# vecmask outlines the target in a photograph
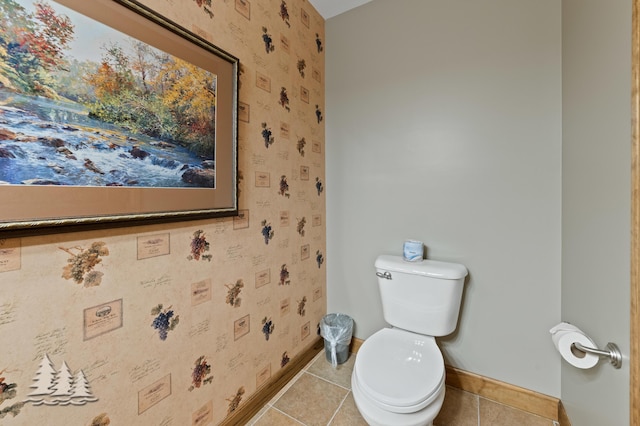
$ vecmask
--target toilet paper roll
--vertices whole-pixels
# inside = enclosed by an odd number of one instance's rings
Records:
[[[568,332],[576,332],[584,334],[579,328],[569,323],[565,322],[562,322],[550,329],[550,332],[552,336],[552,340],[557,350],[558,348],[558,342],[561,337]]]
[[[574,347],[574,343],[579,343],[586,347],[595,348],[597,347],[591,338],[586,335],[578,328],[568,323],[562,323],[550,330],[552,334],[552,339],[557,349],[565,361],[578,368],[587,369],[594,367],[598,363],[599,359],[597,355],[580,351]]]

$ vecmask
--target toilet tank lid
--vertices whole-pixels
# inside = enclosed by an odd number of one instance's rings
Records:
[[[422,275],[442,279],[456,280],[464,277],[469,273],[464,265],[428,259],[424,259],[418,262],[405,261],[403,257],[392,255],[379,255],[375,262],[375,267],[382,270],[389,271],[401,272],[409,274]]]

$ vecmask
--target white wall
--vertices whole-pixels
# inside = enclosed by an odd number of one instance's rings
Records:
[[[579,326],[601,346],[610,341],[617,343],[625,355],[629,353],[630,206],[631,74],[631,0],[563,0],[563,122],[562,319]],[[629,363],[625,358],[622,370],[615,370],[605,362],[588,371],[578,370],[563,362],[561,389],[563,403],[573,425],[629,425]]]
[[[356,323],[355,336],[363,339],[384,326],[373,264],[378,253],[401,253],[403,240],[410,238],[425,241],[428,258],[464,263],[470,271],[457,333],[439,340],[449,365],[558,397],[560,393],[560,363],[547,331],[560,320],[561,212],[561,3],[555,0],[377,0],[326,21],[326,133],[328,310],[352,315]]]

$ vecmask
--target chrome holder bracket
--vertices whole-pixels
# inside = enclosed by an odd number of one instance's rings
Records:
[[[594,348],[586,347],[576,341],[573,345],[580,351],[597,355],[601,357],[609,358],[609,362],[617,369],[621,368],[622,364],[622,356],[621,352],[619,348],[615,343],[609,342],[606,346],[604,350]]]

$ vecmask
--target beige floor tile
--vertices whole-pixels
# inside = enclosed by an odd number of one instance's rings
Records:
[[[281,389],[278,392],[269,402],[269,405],[273,405],[281,396],[285,394],[288,390],[305,372],[304,370],[301,370]]]
[[[349,392],[342,405],[331,422],[329,426],[368,426],[366,422],[360,414],[355,404],[352,393]]]
[[[272,399],[270,403],[247,424],[253,426],[366,426],[366,422],[362,418],[355,405],[351,391],[351,376],[355,361],[355,355],[351,354],[346,362],[333,368],[322,350],[311,362]],[[455,388],[447,387],[443,406],[433,426],[555,426],[553,421],[482,398],[474,394]]]
[[[452,387],[447,387],[445,393],[445,399],[440,412],[434,421],[434,426],[478,426],[478,396]]]
[[[256,426],[299,426],[303,424],[282,413],[277,410],[270,408],[254,423],[250,423],[251,425]]]
[[[304,373],[274,404],[273,406],[308,426],[326,426],[340,405],[342,401],[347,394],[348,390],[307,373]]]
[[[331,382],[351,390],[351,373],[352,373],[355,361],[355,354],[351,354],[345,363],[338,365],[334,368],[329,361],[327,361],[323,350],[318,358],[308,367],[307,372],[323,378]]]
[[[509,426],[513,425],[522,426],[553,426],[553,421],[539,416],[535,415],[501,404],[483,398],[479,398],[480,426]]]
[[[309,361],[303,369],[305,371],[309,369],[317,360],[321,358],[323,359],[325,358],[324,351],[323,349],[322,351],[318,352],[311,361]]]

